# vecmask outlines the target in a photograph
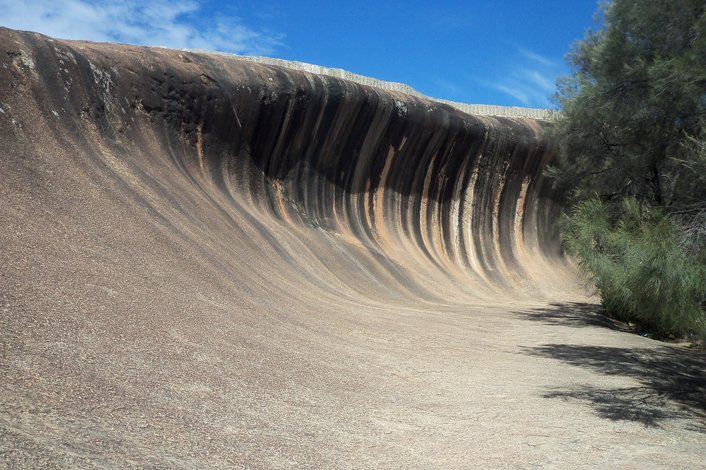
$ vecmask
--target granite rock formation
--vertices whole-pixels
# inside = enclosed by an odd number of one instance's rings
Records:
[[[559,209],[541,172],[551,157],[540,120],[470,115],[444,104],[331,77],[207,53],[58,40],[0,28],[0,384],[0,459],[14,466],[227,467],[437,466],[447,468],[481,461],[493,467],[516,459],[529,465],[541,464],[544,453],[517,447],[521,435],[505,432],[513,422],[528,423],[544,399],[535,390],[545,380],[563,384],[567,371],[506,352],[541,337],[519,327],[507,312],[583,296],[571,264],[563,257],[552,224]],[[529,384],[521,408],[504,401],[495,377],[516,369],[518,383]],[[571,416],[577,409],[561,403],[544,416]],[[487,449],[482,461],[468,443]],[[564,462],[581,462],[579,453]]]

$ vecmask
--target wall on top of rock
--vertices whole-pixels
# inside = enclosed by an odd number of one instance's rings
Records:
[[[447,104],[472,115],[524,118],[543,120],[549,120],[554,112],[549,109],[520,107],[514,106],[502,106],[482,104],[471,104],[430,97],[423,94],[406,84],[381,80],[354,73],[338,68],[333,68],[296,61],[292,61],[274,58],[258,56],[247,56],[233,55],[239,58],[259,63],[284,67],[291,69],[335,77],[386,90],[404,93],[437,102]],[[234,55],[232,54],[207,52],[211,54]]]

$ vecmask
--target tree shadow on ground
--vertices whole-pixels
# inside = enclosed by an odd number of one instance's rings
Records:
[[[549,325],[564,326],[579,328],[589,326],[598,326],[620,331],[630,331],[629,327],[625,324],[619,321],[609,318],[602,313],[602,307],[597,304],[571,302],[573,303],[553,303],[546,307],[533,309],[529,311],[519,312],[515,313],[526,320],[544,323]]]
[[[706,352],[683,349],[666,345],[662,346],[639,348],[628,348],[562,344],[549,344],[535,347],[524,348],[523,352],[530,355],[554,359],[604,375],[629,377],[638,382],[636,386],[617,388],[601,388],[590,386],[579,386],[567,389],[555,389],[547,392],[542,396],[549,398],[580,401],[591,406],[595,413],[606,419],[638,422],[648,426],[658,427],[667,420],[685,420],[688,429],[706,433]],[[533,311],[526,314],[528,320],[576,327],[597,325],[615,328],[614,324],[605,324],[592,315],[587,304],[577,304],[556,305],[545,311]]]

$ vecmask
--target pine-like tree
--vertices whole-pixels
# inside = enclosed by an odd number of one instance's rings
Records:
[[[630,195],[645,203],[665,208],[668,212],[683,211],[706,206],[706,160],[704,152],[695,149],[706,140],[706,2],[702,0],[617,0],[602,5],[602,29],[587,32],[585,39],[575,44],[568,58],[574,74],[560,81],[557,99],[560,108],[553,134],[560,148],[556,164],[550,171],[559,186],[579,200],[596,191],[605,201]]]
[[[589,31],[583,40],[575,44],[568,58],[574,74],[559,81],[557,100],[560,109],[549,132],[557,144],[557,159],[547,172],[554,180],[556,188],[568,203],[563,229],[566,246],[593,276],[606,309],[612,315],[639,323],[662,336],[706,331],[703,309],[706,297],[706,0],[615,0],[602,5],[598,21],[603,25],[596,31]]]

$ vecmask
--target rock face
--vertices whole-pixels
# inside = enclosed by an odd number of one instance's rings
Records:
[[[402,83],[385,81],[357,74],[338,68],[332,68],[294,61],[258,56],[237,56],[238,58],[258,63],[277,66],[331,77],[335,77],[360,84],[395,92],[400,92],[435,102],[449,105],[466,113],[474,115],[528,118],[543,120],[549,120],[553,112],[548,109],[531,108],[510,106],[481,105],[462,103],[425,96],[408,85]],[[218,54],[233,58],[232,54],[210,52],[211,55]],[[193,51],[197,52],[208,52],[206,51]]]
[[[213,55],[99,44],[63,42],[3,30],[4,59],[2,71],[2,135],[6,177],[25,180],[17,183],[39,192],[36,170],[26,175],[17,171],[23,164],[33,167],[59,166],[56,171],[75,172],[80,168],[133,193],[133,202],[151,210],[158,221],[165,217],[157,203],[192,218],[174,198],[187,197],[184,191],[165,188],[178,182],[214,200],[211,204],[249,214],[248,221],[273,240],[269,243],[288,261],[294,255],[269,232],[267,224],[275,223],[279,230],[297,231],[306,242],[317,241],[345,255],[348,289],[394,291],[434,300],[448,299],[448,293],[434,286],[450,282],[471,297],[541,295],[564,289],[555,273],[563,264],[549,224],[555,212],[540,174],[550,156],[539,123],[534,120],[472,117],[440,104],[339,79]],[[75,190],[63,204],[81,217],[82,208],[71,200]],[[61,194],[61,187],[48,190],[55,199]],[[170,219],[160,221],[167,226],[182,225]],[[58,161],[66,152],[67,162]]]
[[[558,211],[541,172],[551,157],[539,120],[470,116],[446,105],[335,78],[205,53],[54,40],[40,35],[0,29],[0,281],[3,457],[23,464],[171,466],[327,466],[344,461],[368,465],[462,464],[470,397],[469,361],[492,347],[469,346],[468,338],[502,335],[491,312],[577,296],[577,283],[550,226]],[[436,397],[448,400],[435,411],[420,411]],[[436,375],[425,380],[414,374],[427,367]],[[508,447],[502,459],[487,462],[500,465],[515,452]],[[487,428],[487,436],[502,436],[502,430]]]

